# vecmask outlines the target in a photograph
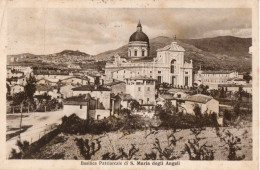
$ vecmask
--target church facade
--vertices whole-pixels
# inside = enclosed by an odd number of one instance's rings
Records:
[[[157,49],[157,54],[155,58],[150,57],[150,48],[149,39],[147,35],[142,31],[142,27],[140,21],[137,26],[137,31],[133,33],[130,37],[128,47],[128,56],[124,58],[118,55],[114,56],[114,61],[111,63],[107,63],[105,67],[105,81],[110,82],[114,80],[122,80],[133,77],[138,76],[147,76],[145,77],[156,79],[158,83],[167,83],[175,87],[180,86],[187,87],[191,87],[193,84],[193,64],[191,59],[190,63],[184,61],[184,48],[177,44],[177,42],[173,42],[170,44],[160,49]]]

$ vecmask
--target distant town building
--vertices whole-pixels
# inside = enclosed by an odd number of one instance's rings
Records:
[[[16,93],[23,92],[24,90],[24,86],[16,84],[17,85],[10,86],[10,94],[13,95]]]
[[[126,94],[131,94],[132,97],[140,103],[138,104],[149,106],[149,105],[151,106],[155,105],[155,81],[157,80],[144,76],[137,76],[137,77],[126,79]]]
[[[105,86],[110,88],[111,89],[111,93],[116,94],[114,95],[125,93],[126,91],[126,83],[123,81],[113,81],[113,82],[105,84]]]
[[[105,87],[96,85],[87,85],[78,87],[72,89],[73,93],[73,96],[77,96],[85,94],[89,94],[95,99],[99,102],[100,102],[102,106],[101,108],[105,110],[109,110],[110,108],[110,98],[111,90]]]
[[[218,85],[221,84],[225,84],[230,83],[227,81],[233,78],[237,78],[238,76],[238,72],[230,71],[205,71],[199,70],[197,74],[195,74],[194,82],[198,84],[196,85],[200,85],[201,84],[209,86],[209,89],[218,89]]]
[[[17,64],[13,64],[11,65],[7,65],[7,68],[13,70],[19,71],[24,73],[24,75],[30,75],[28,74],[32,73],[33,69],[31,67],[23,65]]]
[[[122,69],[120,70],[119,70],[112,72],[112,76],[113,80],[125,81],[125,79],[135,77],[135,72],[127,70],[128,69]]]
[[[244,91],[250,94],[252,94],[252,84],[247,84],[248,85],[244,85],[242,88]]]
[[[78,116],[83,119],[89,119],[91,118],[95,120],[98,120],[106,118],[110,116],[110,111],[108,110],[103,110],[98,107],[100,107],[100,103],[89,94],[85,94],[83,95],[82,95],[70,97],[64,100],[63,104],[64,106],[63,111],[64,115],[69,116],[74,113]]]
[[[228,83],[232,84],[241,85],[246,85],[247,84],[246,80],[245,80],[241,78],[232,78],[228,80]]]

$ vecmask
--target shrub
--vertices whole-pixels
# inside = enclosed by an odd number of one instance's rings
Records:
[[[118,149],[119,153],[117,156],[117,154],[108,152],[102,155],[102,160],[120,160],[118,159],[123,160],[131,160],[136,154],[139,150],[140,149],[136,148],[134,144],[131,144],[131,147],[128,153],[124,151],[124,149],[125,148],[121,147]]]
[[[22,142],[19,140],[18,139],[16,145],[17,145],[20,151],[21,152],[18,152],[14,149],[12,147],[11,156],[8,158],[13,159],[21,159],[23,158],[25,153],[28,149],[29,145],[29,142],[28,141],[24,141]]]
[[[92,156],[94,156],[96,152],[100,150],[101,148],[101,143],[99,139],[96,139],[96,143],[94,142],[92,142],[91,145],[89,139],[84,139],[86,140],[76,138],[75,141],[76,141],[76,145],[77,145],[80,151],[81,155],[83,155],[85,159],[86,160],[90,160]],[[96,144],[97,142],[97,146],[96,148]]]
[[[245,155],[239,156],[237,156],[237,151],[242,149],[241,148],[239,145],[240,143],[241,145],[241,138],[237,138],[239,137],[233,135],[228,129],[225,133],[224,131],[224,136],[223,134],[219,134],[220,140],[225,142],[226,146],[225,148],[228,149],[229,153],[228,156],[228,160],[243,160],[245,157]]]
[[[204,144],[200,144],[201,139],[205,139],[203,138],[198,137],[201,132],[204,129],[200,128],[196,128],[194,129],[190,129],[193,135],[194,135],[194,139],[190,140],[187,141],[189,142],[185,144],[185,147],[184,152],[187,152],[190,160],[214,160],[214,154],[213,150],[212,150],[208,148],[212,148],[212,146],[210,146],[206,145],[206,141]]]
[[[164,148],[165,149],[161,148],[160,142],[158,138],[155,139],[155,143],[152,145],[154,146],[153,149],[157,150],[159,154],[160,159],[167,160],[175,160],[181,157],[181,153],[180,155],[175,152],[175,148],[178,141],[179,141],[184,138],[182,137],[181,136],[178,140],[175,136],[175,131],[171,131],[173,132],[168,136],[167,135],[168,146]],[[154,158],[154,154],[145,155],[147,156],[145,157],[148,158],[147,155],[150,158]]]

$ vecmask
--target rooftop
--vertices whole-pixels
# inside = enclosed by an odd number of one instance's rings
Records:
[[[123,94],[118,94],[119,97],[124,101],[129,101],[133,100],[133,98],[130,94],[126,94],[122,93]]]
[[[191,101],[200,103],[204,103],[204,104],[213,99],[213,97],[201,94],[195,94],[197,95],[189,96],[184,100],[189,101]]]
[[[36,85],[36,91],[51,91],[54,89],[52,87],[47,85],[41,84],[40,85]]]
[[[229,74],[235,72],[233,71],[202,71],[202,74]]]
[[[166,51],[170,50],[171,51],[184,52],[185,51],[184,48],[177,44],[177,42],[172,42],[171,44],[159,49],[156,50],[159,51]]]
[[[88,105],[88,101],[92,99],[93,101],[93,99],[90,94],[84,94],[86,95],[75,96],[64,99],[64,105],[84,105],[84,106]]]
[[[111,82],[104,85],[109,86],[111,86],[123,83],[125,84],[125,82],[123,81],[113,81],[115,82]]]
[[[85,86],[78,87],[71,89],[74,91],[109,91],[111,90],[103,86],[89,85],[83,85]]]
[[[155,81],[157,80],[146,76],[135,76],[137,77],[128,78],[126,79],[133,80],[146,80]]]

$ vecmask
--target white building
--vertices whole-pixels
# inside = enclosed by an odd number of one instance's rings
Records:
[[[198,85],[202,84],[205,85],[209,86],[209,89],[217,89],[219,84],[225,84],[229,83],[228,80],[238,77],[238,72],[230,71],[205,71],[199,70],[197,74],[195,74],[194,81]]]
[[[16,93],[23,92],[24,91],[24,87],[20,85],[16,84],[17,85],[10,86],[10,94],[13,95]]]
[[[138,104],[145,105],[155,105],[155,81],[157,80],[143,76],[139,76],[137,77],[126,79],[126,94],[131,94],[132,97],[140,103]]]
[[[201,111],[202,114],[209,113],[207,114],[216,113],[218,117],[219,113],[219,101],[215,100],[213,97],[204,95],[202,94],[195,94],[197,95],[189,96],[185,99],[185,103],[182,105],[185,109],[186,113],[192,114],[196,114],[194,112],[194,108],[197,104],[200,107]]]
[[[192,86],[193,82],[193,78],[192,74],[193,66],[192,61],[188,63],[184,61],[184,48],[177,44],[177,42],[173,42],[165,47],[157,50],[157,56],[153,58],[150,54],[149,49],[150,51],[149,39],[147,35],[142,31],[142,27],[140,22],[137,27],[137,31],[130,36],[128,47],[128,55],[125,59],[116,54],[114,61],[106,64],[105,69],[106,81],[112,81],[116,76],[122,80],[125,76],[125,80],[135,73],[135,76],[146,76],[150,78],[156,79],[159,83],[163,83],[163,82],[171,84],[173,86]],[[121,72],[126,71],[130,72],[130,75]],[[119,75],[114,72],[121,71]],[[129,77],[126,77],[128,75]]]
[[[103,108],[105,110],[109,110],[110,108],[110,98],[111,90],[102,86],[92,85],[84,85],[86,86],[77,87],[72,89],[73,93],[73,96],[77,96],[85,94],[89,94],[95,99],[102,105],[101,108]]]
[[[134,77],[135,77],[135,72],[127,70],[128,69],[120,69],[122,70],[117,70],[113,72],[112,73],[112,79],[114,80],[125,81],[123,80],[128,79]]]
[[[96,120],[98,120],[106,118],[110,116],[110,110],[106,110],[100,109],[98,105],[99,105],[98,101],[93,98],[90,94],[84,94],[86,95],[73,96],[64,100],[63,105],[63,111],[64,115],[69,116],[73,114],[75,114],[82,119],[87,119],[92,118]]]

